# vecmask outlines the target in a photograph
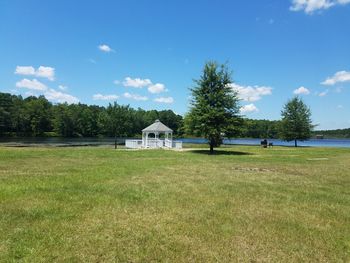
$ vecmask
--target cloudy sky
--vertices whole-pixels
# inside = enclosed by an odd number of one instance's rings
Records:
[[[319,124],[318,129],[346,128],[350,126],[350,0],[225,0],[215,1],[207,0],[197,1],[179,0],[175,1],[153,0],[107,1],[66,1],[1,0],[0,5],[0,91],[26,96],[43,94],[52,102],[82,103],[104,105],[116,100],[120,103],[147,109],[171,109],[182,115],[188,110],[189,91],[194,79],[199,78],[205,61],[214,60],[223,63],[227,62],[233,73],[232,89],[237,91],[241,99],[241,113],[251,118],[279,119],[282,106],[287,100],[295,95],[300,95],[312,110],[314,123]]]

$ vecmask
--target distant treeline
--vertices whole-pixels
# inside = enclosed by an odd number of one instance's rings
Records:
[[[350,128],[348,128],[346,129],[327,130],[322,130],[314,131],[313,134],[314,137],[321,135],[322,136],[325,138],[350,138]]]
[[[108,136],[129,137],[140,136],[142,129],[153,123],[156,119],[160,119],[164,124],[174,130],[175,137],[186,137],[186,130],[184,126],[184,120],[182,116],[176,114],[171,110],[164,110],[160,111],[154,110],[133,109],[127,105],[110,104],[106,107],[82,104],[73,104],[69,105],[65,103],[57,104],[53,104],[47,100],[44,96],[35,97],[31,96],[24,99],[20,96],[0,92],[0,136],[49,136],[72,137],[87,137]],[[244,119],[240,128],[240,137],[245,138],[279,138],[279,130],[280,121]],[[314,137],[321,134],[328,138],[350,138],[350,129],[342,129],[344,130],[322,131],[317,131],[313,132]]]
[[[83,137],[109,136],[128,137],[137,136],[141,134],[141,130],[152,123],[159,118],[164,124],[174,130],[175,135],[179,136],[183,133],[182,128],[183,118],[170,110],[157,111],[155,110],[146,111],[142,109],[134,109],[128,106],[119,105],[115,103],[105,107],[93,105],[80,104],[73,104],[69,105],[65,103],[59,104],[53,104],[47,100],[44,96],[35,97],[31,96],[24,99],[20,96],[13,95],[6,93],[0,93],[0,136],[40,136]]]

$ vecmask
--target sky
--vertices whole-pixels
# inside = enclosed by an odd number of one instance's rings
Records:
[[[280,119],[283,105],[294,96],[299,95],[311,109],[313,122],[320,129],[350,128],[350,0],[203,0],[199,1],[177,0],[130,0],[126,1],[110,0],[89,1],[69,0],[44,1],[34,0],[0,0],[0,91],[24,96],[43,95],[55,104],[60,102],[93,104],[105,106],[116,101],[120,104],[130,104],[133,108],[154,109],[170,109],[183,116],[189,110],[190,88],[194,86],[194,80],[199,78],[207,61],[226,63],[232,72],[232,88],[239,93],[241,114],[249,118],[275,120]]]

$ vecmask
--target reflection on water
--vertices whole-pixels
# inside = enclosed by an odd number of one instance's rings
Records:
[[[37,137],[35,138],[29,137],[27,138],[0,138],[0,144],[5,145],[32,146],[38,145],[57,146],[97,146],[110,145],[114,145],[115,141],[114,137],[112,138],[72,138],[50,137]],[[125,139],[117,138],[118,144],[125,144]]]

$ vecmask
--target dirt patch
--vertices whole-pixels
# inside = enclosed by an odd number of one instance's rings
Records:
[[[264,168],[250,167],[233,167],[232,169],[236,171],[249,172],[275,172],[275,170],[271,169]]]

